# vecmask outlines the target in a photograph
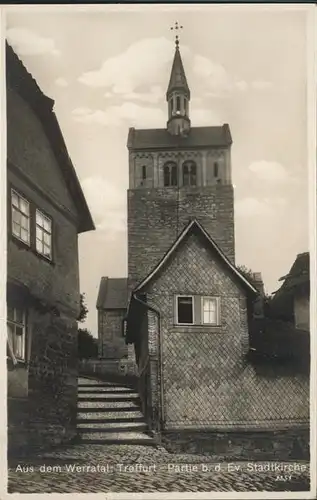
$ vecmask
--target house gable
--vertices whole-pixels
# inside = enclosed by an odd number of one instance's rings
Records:
[[[226,275],[231,277],[229,278],[240,285],[240,287],[249,293],[255,295],[259,293],[256,289],[238,270],[229,260],[218,246],[199,223],[195,220],[190,222],[155,268],[151,272],[136,288],[133,292],[139,292],[146,289],[151,282],[156,279],[160,274],[173,260],[177,259],[179,263],[181,259],[180,255],[185,243],[189,237],[195,237],[191,240],[199,240],[201,252],[208,252],[219,264],[223,270],[226,270]],[[189,268],[195,270],[195,256],[186,255],[185,261]],[[199,266],[196,265],[196,271],[199,275]]]
[[[150,303],[153,301],[157,304],[159,310],[163,295],[167,297],[174,302],[177,296],[210,296],[228,300],[247,296],[247,292],[245,288],[239,280],[223,262],[217,253],[211,249],[206,247],[204,239],[201,235],[196,232],[190,232],[178,246],[173,254],[147,284],[142,288],[142,292],[146,294]],[[175,302],[172,307],[175,308]]]
[[[41,123],[26,101],[17,93],[8,87],[7,92],[7,125],[8,129],[7,136],[8,141],[7,155],[9,168],[14,168],[17,172],[21,172],[31,183],[36,185],[46,196],[48,196],[60,206],[70,212],[73,216],[77,216],[77,209],[69,191],[47,137],[44,131]]]
[[[10,46],[6,43],[7,115],[7,136],[8,144],[7,149],[8,165],[24,175],[32,183],[39,188],[56,203],[76,217],[78,221],[78,232],[83,232],[95,229],[91,215],[73,165],[70,159],[58,122],[53,109],[54,101],[44,95],[39,87]]]

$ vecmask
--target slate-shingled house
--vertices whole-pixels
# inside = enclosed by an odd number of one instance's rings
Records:
[[[97,301],[98,321],[98,354],[100,359],[108,359],[119,360],[128,356],[128,347],[122,334],[122,323],[126,314],[128,298],[127,283],[127,278],[114,278],[102,277],[101,279]]]
[[[42,445],[61,442],[74,436],[77,398],[77,320],[80,305],[78,251],[78,234],[95,228],[74,168],[68,154],[63,137],[53,110],[54,101],[44,95],[11,47],[6,44],[7,129],[7,327],[8,401],[8,428],[9,450],[16,450],[33,444]]]
[[[201,225],[194,219],[186,227],[157,265],[134,290],[129,305],[127,327],[127,342],[134,342],[141,381],[149,378],[151,386],[152,407],[156,424],[164,422],[164,429],[193,427],[200,428],[210,425],[227,426],[233,425],[240,419],[239,410],[230,399],[236,397],[233,391],[219,392],[219,386],[225,382],[226,387],[233,387],[243,359],[249,348],[248,329],[248,308],[258,292],[235,267]],[[160,393],[163,385],[165,394]]]

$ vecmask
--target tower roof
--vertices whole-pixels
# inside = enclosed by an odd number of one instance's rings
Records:
[[[170,79],[167,91],[168,96],[173,90],[180,89],[187,93],[190,98],[190,92],[185,73],[180,52],[178,43],[176,43],[176,47],[175,52],[171,73]]]

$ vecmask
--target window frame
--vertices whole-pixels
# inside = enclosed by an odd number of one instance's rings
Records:
[[[19,357],[14,351],[14,346],[12,341],[12,347],[13,353],[16,359],[20,363],[25,363],[27,360],[27,309],[18,307],[16,305],[12,305],[7,304],[6,322],[7,334],[7,339],[9,335],[8,328],[9,330],[9,325],[13,326],[14,330],[13,335],[17,336],[16,332],[15,327],[22,327],[23,333],[22,335],[23,339],[23,357]],[[15,319],[17,309],[22,313],[22,323],[20,323]],[[9,308],[13,309],[14,313],[14,319],[9,319],[8,312]],[[9,357],[11,356],[7,356],[7,358]]]
[[[181,326],[194,326],[195,324],[195,314],[194,299],[194,295],[186,294],[178,294],[176,295],[175,296],[175,319],[176,325]],[[191,298],[192,310],[192,323],[181,323],[179,322],[178,313],[178,299],[180,298]]]
[[[37,207],[35,207],[34,216],[34,225],[35,231],[34,238],[35,250],[37,254],[43,258],[44,258],[49,261],[52,262],[53,258],[53,219],[45,212],[41,209]],[[38,238],[36,233],[38,228],[42,231],[43,234],[48,234],[50,237],[50,254],[49,256],[38,250],[37,246],[37,242]],[[37,221],[37,216],[38,212],[44,219],[47,219],[50,223],[50,232],[48,232],[45,228],[39,225]],[[42,240],[42,244],[44,248],[44,246],[43,239]]]
[[[218,296],[202,295],[201,298],[201,324],[205,326],[220,326],[220,297]],[[204,299],[215,300],[216,304],[216,322],[214,323],[208,323],[204,321]]]
[[[10,206],[11,230],[11,235],[19,241],[26,245],[26,246],[31,247],[32,240],[31,221],[32,209],[30,201],[18,191],[11,186]],[[27,218],[28,224],[27,232],[28,234],[28,241],[26,241],[16,234],[13,230],[14,219],[13,216],[13,209],[14,209],[23,216]],[[28,215],[21,211],[20,207],[13,205],[13,194],[26,203],[28,207]],[[22,228],[22,226],[20,223],[19,227]]]

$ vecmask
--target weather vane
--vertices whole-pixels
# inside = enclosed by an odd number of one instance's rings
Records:
[[[183,29],[183,26],[181,25],[176,21],[174,26],[169,29],[174,30],[176,31],[175,42],[177,48],[179,44],[179,41],[178,30]]]

